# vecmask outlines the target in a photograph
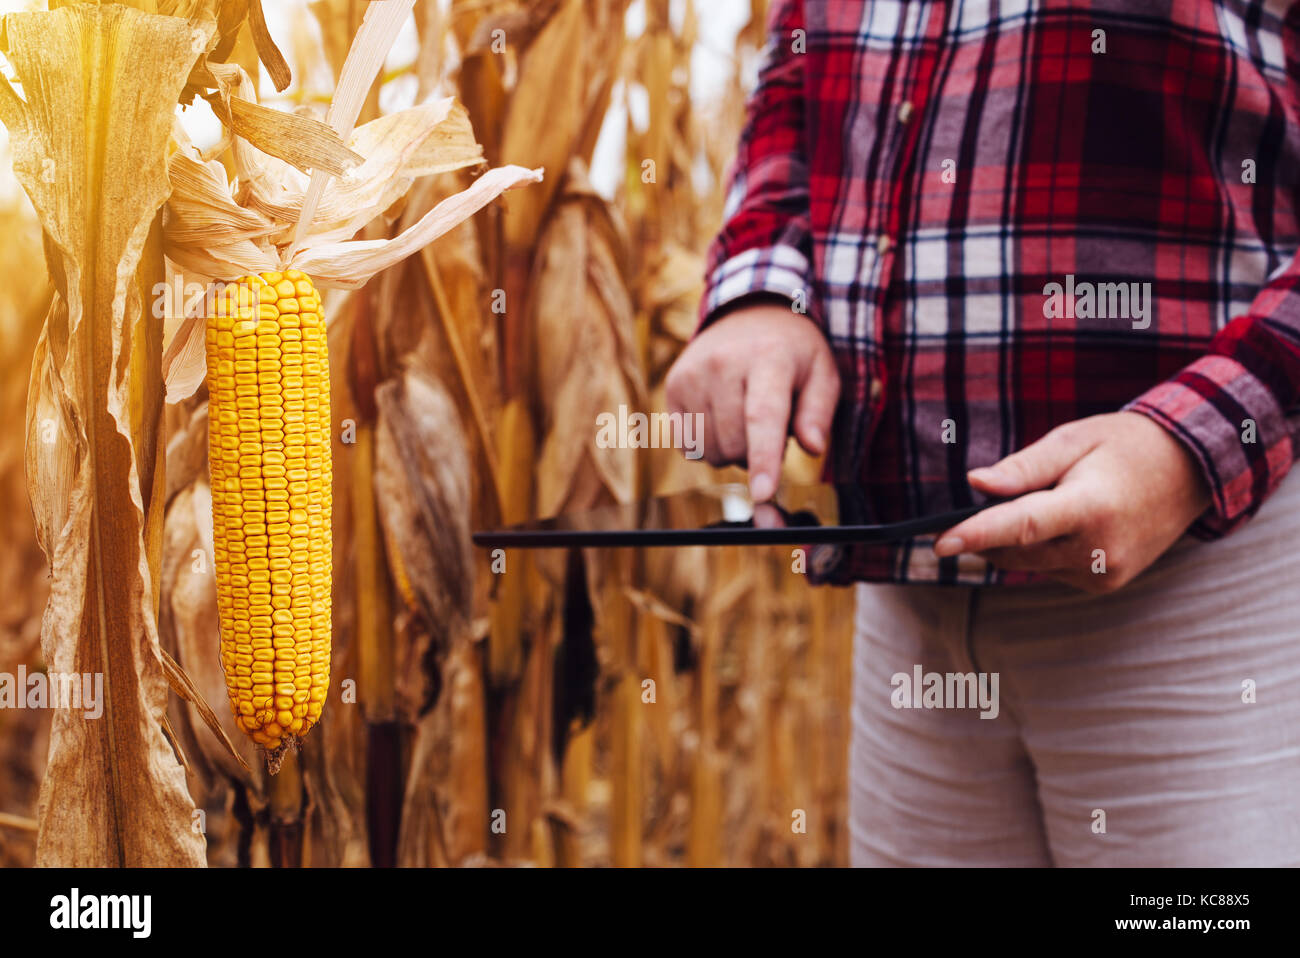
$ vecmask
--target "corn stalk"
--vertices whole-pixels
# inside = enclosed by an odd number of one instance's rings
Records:
[[[75,5],[48,12],[4,17],[5,50],[29,98],[25,99],[0,78],[0,118],[13,136],[16,173],[40,215],[56,294],[35,356],[28,404],[27,471],[38,535],[54,576],[42,638],[42,652],[52,671],[102,676],[105,704],[98,722],[77,711],[56,711],[41,805],[37,860],[49,864],[129,865],[203,863],[203,841],[188,827],[193,808],[180,766],[162,730],[168,678],[158,645],[157,616],[162,514],[161,319],[153,315],[151,290],[164,278],[159,210],[169,191],[164,162],[173,109],[207,33],[179,18],[158,16],[116,5]]]

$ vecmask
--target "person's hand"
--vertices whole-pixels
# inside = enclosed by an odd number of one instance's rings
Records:
[[[718,319],[687,346],[668,373],[665,390],[671,413],[704,413],[703,457],[714,466],[741,464],[749,468],[751,496],[756,503],[770,499],[777,489],[793,406],[793,434],[804,449],[814,456],[824,452],[840,386],[833,357],[823,333],[807,318],[782,305],[764,304],[742,307]]]
[[[1000,569],[1035,571],[1093,593],[1111,592],[1128,583],[1170,547],[1208,506],[1211,497],[1191,454],[1161,426],[1139,413],[1122,412],[1095,416],[1060,426],[1038,441],[987,468],[972,470],[967,477],[974,488],[996,498],[1024,494],[1017,500],[988,508],[945,532],[934,545],[939,557],[976,552]]]

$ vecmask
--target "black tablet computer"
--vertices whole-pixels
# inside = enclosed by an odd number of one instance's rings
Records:
[[[860,486],[826,484],[782,487],[774,501],[755,505],[744,484],[728,484],[695,489],[636,502],[557,516],[501,529],[476,531],[472,536],[476,545],[492,548],[621,547],[709,545],[838,544],[876,544],[938,534],[1000,500],[984,501],[953,511],[885,523],[872,522]]]

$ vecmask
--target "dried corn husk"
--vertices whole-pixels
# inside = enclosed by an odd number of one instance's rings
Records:
[[[441,667],[453,640],[465,640],[469,623],[472,570],[469,522],[470,474],[468,454],[452,398],[438,382],[413,369],[379,386],[375,396],[377,408],[375,494],[391,569],[405,607],[407,640],[400,644],[396,673],[400,710],[411,721],[433,705],[442,684]]]
[[[512,165],[488,171],[466,189],[443,200],[395,238],[356,241],[351,237],[408,191],[415,178],[479,165],[483,158],[465,113],[451,98],[438,99],[377,119],[353,131],[361,103],[414,0],[392,0],[370,6],[350,51],[329,113],[329,125],[362,160],[334,179],[321,167],[308,176],[285,159],[261,152],[243,138],[234,139],[234,180],[217,161],[204,163],[178,129],[169,166],[174,182],[164,230],[166,255],[185,270],[186,282],[230,281],[250,272],[295,267],[311,275],[318,287],[356,289],[378,272],[403,260],[465,220],[506,190],[542,180],[542,171]],[[202,324],[196,311],[179,327],[163,363],[169,403],[192,394],[203,378]],[[252,85],[234,69],[213,67],[213,75],[222,78],[221,101],[228,116],[258,117],[258,136],[304,136],[301,118],[238,106],[254,103]],[[327,140],[318,136],[316,145],[323,150]],[[304,147],[290,159],[303,160]]]
[[[630,502],[636,495],[636,449],[601,448],[592,441],[599,414],[618,412],[620,406],[641,410],[644,385],[634,341],[634,311],[621,268],[626,241],[606,204],[587,184],[584,165],[576,160],[569,168],[563,194],[540,241],[530,299],[538,390],[543,400],[543,440],[539,451],[537,513],[547,517],[566,510],[579,511],[603,502]],[[585,318],[581,325],[571,322],[575,313]]]

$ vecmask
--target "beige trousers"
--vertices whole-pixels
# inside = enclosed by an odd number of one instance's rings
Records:
[[[1091,596],[1060,585],[988,588],[858,584],[850,776],[851,861],[854,865],[995,866],[1300,866],[1300,470],[1294,470],[1253,519],[1223,540],[1207,543],[1185,538],[1127,587],[1107,596]],[[983,673],[988,702],[995,688],[997,710],[972,702],[973,681]]]

